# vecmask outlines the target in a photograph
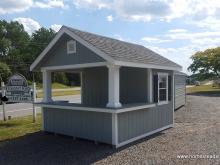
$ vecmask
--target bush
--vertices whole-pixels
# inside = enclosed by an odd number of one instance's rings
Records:
[[[0,81],[3,80],[5,82],[7,82],[8,79],[11,74],[11,71],[8,65],[5,63],[0,62]]]

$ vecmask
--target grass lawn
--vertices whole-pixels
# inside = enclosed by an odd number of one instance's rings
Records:
[[[60,89],[73,88],[77,86],[69,86],[59,83],[52,83],[52,88],[55,89]],[[43,87],[42,83],[37,83],[36,86],[37,89],[42,89]]]
[[[195,86],[186,88],[186,91],[189,95],[190,93],[193,94],[191,93],[204,94],[220,94],[220,88],[218,87],[212,87],[212,85],[203,85],[199,86]]]
[[[23,117],[13,118],[10,120],[4,121],[0,121],[0,141],[3,141],[13,139],[18,137],[23,136],[27,134],[35,132],[40,131],[41,125],[41,116],[42,115],[38,114],[36,123],[33,123],[32,120],[32,116]]]
[[[54,91],[52,92],[52,96],[60,96],[71,95],[75,95],[80,94],[80,90],[68,90],[66,91]],[[37,92],[37,98],[42,98],[43,96],[43,92]]]

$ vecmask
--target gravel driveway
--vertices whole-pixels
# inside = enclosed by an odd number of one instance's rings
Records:
[[[195,164],[204,165],[213,164],[220,165],[220,97],[196,96],[190,95],[192,96],[187,96],[187,103],[186,107],[183,107],[175,112],[175,127],[167,130],[124,147],[117,150],[112,148],[108,145],[100,144],[97,145],[88,141],[77,140],[75,141],[69,137],[61,136],[56,136],[49,134],[44,134],[40,132],[28,135],[11,141],[1,142],[0,145],[0,163],[5,165],[10,164],[12,165],[17,164],[25,165],[36,164],[36,165],[43,164],[53,165],[62,164],[66,165],[73,164],[116,164],[165,164]],[[183,159],[177,158],[177,155],[219,155],[219,159],[193,159]]]

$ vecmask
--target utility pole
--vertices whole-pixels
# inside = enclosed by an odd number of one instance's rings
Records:
[[[37,83],[33,82],[33,88],[32,86],[33,92],[33,121],[35,124],[36,120],[36,114],[37,116],[35,104],[36,100],[36,84]]]
[[[3,120],[6,121],[6,117],[5,106],[5,101],[2,102],[3,112]],[[3,98],[5,95],[5,85],[3,81],[1,81],[1,85],[2,95]]]

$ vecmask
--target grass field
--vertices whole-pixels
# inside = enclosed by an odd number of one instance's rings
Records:
[[[32,120],[32,116],[23,117],[13,118],[10,120],[4,121],[0,121],[0,141],[3,141],[12,139],[23,136],[27,134],[35,132],[40,131],[41,125],[41,118],[40,114],[38,114],[36,123],[33,123]]]
[[[60,96],[71,95],[75,95],[80,94],[80,90],[66,90],[64,91],[54,91],[52,92],[52,96]],[[37,92],[37,98],[42,98],[43,96],[43,92]]]
[[[78,86],[69,86],[59,83],[52,83],[52,89],[60,89],[73,88]],[[37,83],[36,86],[37,89],[42,89],[43,87],[42,83]]]
[[[220,88],[218,87],[212,87],[212,85],[203,85],[199,86],[195,86],[186,88],[186,92],[189,94],[195,93],[200,94],[220,94]]]

